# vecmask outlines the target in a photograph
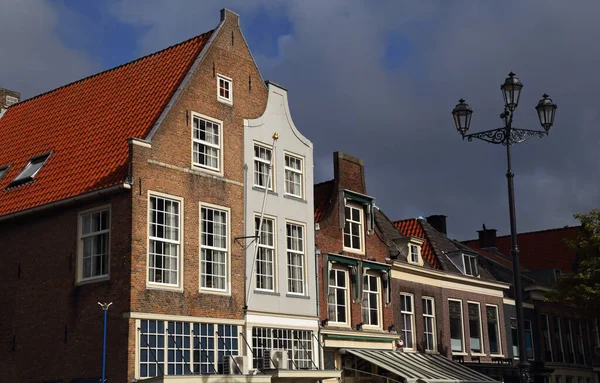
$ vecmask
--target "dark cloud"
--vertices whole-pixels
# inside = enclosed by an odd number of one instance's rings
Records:
[[[505,148],[480,142],[463,142],[454,128],[450,113],[459,98],[463,96],[475,111],[471,128],[475,131],[499,127],[502,102],[499,86],[509,71],[515,71],[526,86],[514,121],[519,128],[539,129],[534,107],[544,91],[549,93],[559,105],[556,123],[547,139],[534,138],[513,148],[518,222],[521,232],[575,224],[571,214],[597,207],[599,170],[599,118],[595,91],[600,84],[598,73],[600,51],[594,42],[600,33],[599,2],[529,1],[482,2],[462,1],[377,2],[363,1],[304,1],[282,2],[234,0],[225,5],[242,15],[242,25],[260,11],[279,18],[282,14],[292,23],[291,33],[278,36],[278,56],[253,50],[264,77],[284,85],[290,90],[291,109],[297,126],[315,143],[315,176],[318,181],[332,177],[332,151],[341,150],[365,159],[369,193],[377,197],[378,205],[393,219],[433,214],[448,214],[450,236],[472,238],[483,223],[505,235],[508,231]],[[221,1],[150,1],[141,8],[138,1],[124,0],[112,3],[111,12],[122,21],[147,30],[139,42],[139,54],[155,51],[216,26]],[[73,75],[72,66],[84,72],[90,65],[84,58],[62,47],[52,35],[52,20],[46,20],[34,36],[20,39],[26,45],[11,48],[16,54],[14,71],[0,70],[0,85],[12,81],[15,88],[32,87],[30,83],[10,79],[36,74],[35,62],[51,63],[55,77],[40,80],[49,85]],[[7,34],[4,21],[19,18],[0,15],[0,32]],[[46,49],[33,43],[43,34]]]

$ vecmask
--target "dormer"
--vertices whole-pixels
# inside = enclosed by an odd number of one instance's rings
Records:
[[[365,234],[370,235],[373,233],[374,221],[373,213],[374,199],[375,198],[348,190],[340,191],[340,212],[339,210],[340,225],[343,229],[343,247],[344,251],[361,254],[365,254]]]
[[[422,266],[424,265],[424,261],[422,255],[422,250],[424,242],[424,239],[416,237],[410,237],[408,236],[404,238],[396,240],[398,248],[405,257],[407,263]]]
[[[446,253],[447,256],[463,275],[476,277],[480,276],[479,270],[478,253],[461,250]]]

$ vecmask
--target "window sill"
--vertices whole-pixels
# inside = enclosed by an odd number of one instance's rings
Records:
[[[303,198],[301,197],[288,194],[284,194],[284,198],[288,199],[302,203],[307,203],[307,201]]]
[[[253,185],[252,190],[257,191],[261,193],[264,193],[266,189],[258,186],[254,186]],[[272,190],[267,189],[267,192],[269,195],[278,196],[278,193]]]
[[[360,255],[365,255],[364,251],[363,250],[359,250],[345,247],[343,247],[343,251],[346,252],[353,254]],[[343,239],[343,236],[342,237]]]
[[[363,324],[362,328],[363,330],[378,331],[383,331],[383,330],[380,326],[374,325],[365,325]]]
[[[223,296],[231,296],[231,295],[230,291],[225,290],[221,290],[206,288],[200,288],[199,293],[206,294],[218,295]]]
[[[452,352],[451,355],[454,356],[467,356],[470,354],[463,352]]]
[[[220,97],[218,97],[218,101],[221,103],[232,107],[233,106],[233,102],[232,100],[228,100]]]
[[[310,299],[310,296],[303,295],[299,294],[288,293],[287,292],[286,297],[293,298],[306,299]]]
[[[104,275],[106,276],[102,276],[84,279],[80,280],[75,283],[76,286],[86,285],[96,283],[105,282],[110,280],[110,276],[108,275]]]
[[[149,290],[164,291],[182,293],[184,292],[182,287],[175,286],[163,285],[147,282],[146,289]]]
[[[335,327],[347,329],[350,329],[351,327],[349,323],[339,322],[333,322],[329,321],[326,327]]]
[[[470,356],[475,357],[484,357],[488,355],[484,353],[483,353],[471,353]]]
[[[254,289],[254,293],[257,294],[270,295],[275,296],[279,296],[281,295],[277,292],[265,290]]]
[[[434,350],[425,350],[426,355],[427,354],[438,355],[440,354],[438,351]]]
[[[490,354],[490,357],[493,358],[503,358],[506,357],[502,354]]]

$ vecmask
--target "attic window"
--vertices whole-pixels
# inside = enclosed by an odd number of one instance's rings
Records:
[[[9,166],[2,166],[4,167],[0,167],[0,180],[2,179],[8,170],[9,168]]]
[[[413,244],[409,244],[409,251],[408,262],[411,263],[416,264],[420,264],[420,246]]]
[[[475,276],[479,276],[477,265],[477,258],[475,255],[463,254],[463,258],[464,268],[465,275]]]
[[[40,170],[50,155],[50,153],[45,154],[31,158],[29,162],[19,174],[13,180],[9,186],[17,186],[32,180],[35,176]]]

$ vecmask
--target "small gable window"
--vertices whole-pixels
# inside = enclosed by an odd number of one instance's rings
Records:
[[[7,172],[9,168],[9,166],[2,166],[4,167],[0,167],[0,180],[2,179]]]
[[[344,239],[344,248],[350,251],[354,251],[363,252],[363,213],[362,209],[359,205],[347,203],[345,207],[345,216]]]
[[[32,158],[21,172],[11,183],[9,186],[17,186],[21,184],[25,183],[34,179],[35,175],[40,171],[42,167],[49,157],[50,153],[38,156]]]
[[[217,75],[218,83],[218,100],[232,105],[233,99],[232,90],[232,81],[231,79],[221,75]]]
[[[419,264],[420,254],[420,248],[418,245],[410,244],[409,247],[410,251],[409,258],[409,262],[415,264]]]
[[[479,275],[478,271],[477,262],[477,258],[475,255],[463,254],[463,258],[464,268],[465,275],[475,276]]]

